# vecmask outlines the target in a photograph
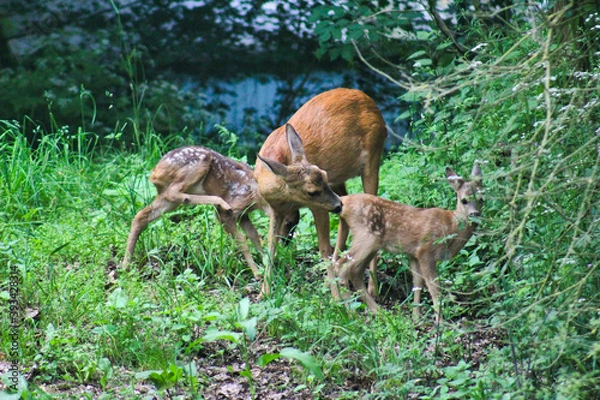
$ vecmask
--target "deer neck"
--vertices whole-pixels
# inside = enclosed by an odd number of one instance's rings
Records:
[[[253,171],[247,176],[247,181],[250,188],[250,195],[253,201],[253,209],[257,209],[261,210],[267,214],[270,212],[270,207],[265,199],[261,194],[258,185],[258,183],[255,178]]]
[[[477,225],[475,222],[469,220],[469,217],[464,212],[452,211],[453,217],[454,233],[456,234],[452,240],[451,251],[453,257],[462,247],[463,247],[473,234],[475,232]]]

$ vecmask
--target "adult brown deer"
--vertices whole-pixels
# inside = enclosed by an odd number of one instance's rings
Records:
[[[377,310],[377,305],[375,301],[365,289],[364,276],[366,265],[376,258],[378,251],[382,249],[392,252],[401,252],[408,255],[413,278],[414,307],[413,316],[418,319],[420,312],[421,291],[425,282],[430,293],[436,312],[436,320],[440,319],[439,302],[438,304],[440,288],[437,279],[436,265],[438,261],[450,259],[460,251],[475,231],[476,223],[468,219],[473,216],[479,216],[482,185],[482,174],[479,166],[474,164],[471,174],[473,180],[466,182],[448,167],[446,171],[447,181],[457,194],[457,205],[454,211],[437,208],[417,208],[387,200],[367,194],[356,194],[342,197],[343,208],[340,214],[341,223],[349,229],[353,239],[353,243],[348,253],[338,260],[334,260],[328,269],[328,274],[333,296],[339,299],[339,288],[333,280],[339,276],[339,285],[347,287],[350,281],[356,291],[360,291],[363,300],[374,314]],[[350,296],[346,291],[344,297]]]
[[[149,224],[163,214],[174,210],[182,204],[192,205],[207,204],[214,205],[217,209],[217,214],[225,230],[236,240],[248,265],[252,270],[256,278],[260,279],[260,272],[251,254],[245,238],[237,228],[237,222],[257,249],[262,249],[258,233],[247,214],[259,208],[269,213],[269,207],[258,192],[258,187],[251,168],[247,164],[235,161],[212,150],[198,146],[189,146],[173,150],[164,155],[152,171],[149,179],[156,187],[158,194],[151,204],[138,212],[132,222],[122,267],[126,267],[133,253],[140,234]]]
[[[387,132],[384,120],[375,102],[364,93],[358,90],[338,88],[317,95],[302,106],[290,119],[288,123],[272,132],[267,138],[258,154],[258,160],[255,167],[255,174],[260,193],[272,209],[268,240],[270,260],[265,271],[265,276],[273,261],[280,232],[285,221],[297,220],[298,210],[304,206],[310,208],[315,221],[321,257],[329,257],[332,252],[328,211],[338,213],[341,209],[340,195],[346,195],[345,182],[352,177],[361,176],[364,192],[377,195],[379,167]],[[340,230],[339,235],[346,238],[349,232]]]

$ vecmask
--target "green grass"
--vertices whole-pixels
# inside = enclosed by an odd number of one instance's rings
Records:
[[[418,385],[425,373],[433,383],[438,375],[430,370],[437,357],[434,350],[421,351],[432,343],[439,349],[448,341],[456,354],[462,354],[452,338],[443,337],[447,329],[416,331],[410,319],[410,307],[398,304],[374,317],[365,312],[359,302],[352,303],[349,309],[333,301],[323,281],[325,263],[318,262],[314,229],[306,212],[294,245],[279,250],[274,296],[262,301],[255,301],[259,288],[228,235],[218,225],[210,207],[182,208],[178,224],[165,217],[147,227],[135,252],[136,267],[128,271],[116,270],[114,282],[111,277],[122,256],[131,217],[154,196],[146,177],[158,153],[147,157],[128,153],[96,154],[92,151],[73,152],[60,134],[46,136],[33,151],[14,127],[7,126],[4,132],[2,163],[5,168],[0,182],[3,193],[1,262],[7,266],[16,266],[19,272],[19,300],[22,306],[19,362],[23,374],[33,370],[29,391],[35,394],[38,387],[66,381],[67,386],[91,383],[108,395],[126,396],[121,392],[136,383],[135,372],[168,369],[170,365],[184,366],[191,362],[204,345],[197,340],[208,330],[245,332],[235,320],[236,307],[245,296],[253,299],[249,312],[256,320],[256,337],[228,344],[251,355],[248,362],[255,363],[265,341],[274,348],[291,347],[311,354],[324,376],[316,376],[305,368],[295,368],[294,377],[298,385],[307,385],[319,397],[354,380],[370,382],[345,393],[346,398],[363,398],[371,382],[383,393],[426,392],[430,389]],[[195,390],[184,378],[175,382],[176,389],[184,393]],[[8,303],[2,300],[2,332],[8,329]],[[269,223],[265,215],[253,216],[263,235]],[[2,351],[6,353],[11,342],[7,334],[2,334]],[[7,272],[2,272],[2,282],[8,282]],[[118,370],[131,371],[127,374],[109,373]]]
[[[176,222],[165,216],[147,227],[139,241],[131,271],[118,270],[132,216],[152,199],[154,190],[147,181],[148,172],[164,150],[160,145],[135,153],[98,153],[94,147],[73,152],[71,144],[86,142],[88,135],[67,138],[60,132],[43,137],[34,151],[24,140],[17,127],[5,123],[2,144],[0,189],[2,193],[0,262],[9,268],[1,270],[2,353],[9,353],[9,269],[18,270],[21,325],[19,329],[19,366],[28,380],[28,390],[21,389],[22,398],[36,398],[59,387],[66,395],[81,385],[90,385],[87,396],[135,398],[134,385],[144,383],[158,396],[184,395],[201,397],[212,381],[205,367],[217,365],[229,368],[231,376],[243,381],[254,395],[264,388],[249,373],[253,368],[268,369],[272,358],[281,358],[276,365],[290,365],[293,385],[316,398],[398,398],[420,396],[424,398],[499,398],[508,393],[551,393],[556,378],[585,394],[598,371],[585,366],[594,362],[593,332],[585,330],[598,322],[583,319],[592,309],[561,308],[560,303],[571,301],[574,292],[593,298],[594,267],[580,268],[566,261],[553,268],[557,256],[552,251],[540,256],[524,253],[504,276],[498,273],[505,214],[501,175],[487,167],[485,174],[487,200],[481,230],[454,261],[442,263],[439,269],[444,288],[445,325],[435,327],[431,310],[417,326],[411,319],[411,300],[393,287],[410,294],[410,278],[404,257],[383,253],[379,268],[390,279],[391,295],[382,311],[373,317],[356,298],[345,306],[333,300],[323,282],[326,264],[317,258],[315,233],[309,213],[305,212],[296,238],[291,246],[279,248],[273,296],[257,301],[258,286],[229,237],[219,226],[210,207],[181,208]],[[385,197],[421,206],[441,205],[451,207],[454,200],[442,177],[443,166],[428,165],[426,155],[409,149],[391,155],[382,165],[381,192]],[[262,235],[267,233],[268,217],[256,213],[253,217]],[[555,227],[541,232],[559,244],[564,236]],[[571,256],[595,258],[595,254],[578,249],[574,243]],[[588,356],[574,371],[566,369],[580,353]],[[535,377],[521,372],[528,368],[541,374],[541,385]],[[456,167],[457,171],[469,170],[470,161]],[[359,180],[351,181],[350,191],[358,191]],[[580,222],[580,229],[595,229]],[[538,241],[534,230],[526,233]],[[247,366],[237,373],[235,365]]]

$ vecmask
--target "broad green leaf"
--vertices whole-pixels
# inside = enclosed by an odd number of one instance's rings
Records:
[[[418,40],[420,40],[424,41],[429,40],[431,33],[432,32],[424,31],[418,31],[416,34]]]
[[[245,297],[239,301],[239,320],[246,320],[248,317],[249,313],[250,301],[248,297]]]
[[[183,376],[183,370],[175,364],[171,364],[166,370],[153,370],[143,371],[134,375],[138,379],[150,380],[154,384],[158,390],[168,389],[176,385]]]
[[[109,359],[107,358],[101,358],[98,362],[98,367],[106,376],[109,380],[111,376],[112,378],[113,369],[112,365]]]
[[[407,110],[400,114],[395,120],[396,121],[397,121],[410,118],[412,116],[412,112],[409,110]]]
[[[247,320],[239,322],[238,324],[239,326],[249,338],[250,340],[254,340],[257,331],[256,326],[257,328],[257,319],[258,318],[254,317]]]
[[[427,54],[426,51],[422,50],[420,50],[412,54],[408,57],[407,58],[408,60],[415,59],[419,57],[423,56]]]
[[[342,58],[348,61],[350,61],[353,59],[354,55],[354,50],[353,48],[348,46],[349,47],[345,47],[342,49],[341,56]]]
[[[357,25],[353,25],[349,27],[347,35],[348,39],[354,40],[358,40],[362,38],[363,37],[365,33],[365,29],[363,26]]]
[[[142,371],[135,374],[135,378],[138,379],[148,379],[152,373],[158,373],[158,374],[162,372],[161,370],[145,370],[147,371]]]
[[[127,294],[123,292],[122,288],[118,287],[110,294],[108,298],[107,305],[119,309],[125,308],[127,306],[128,302],[128,298]]]
[[[267,353],[262,355],[257,359],[257,364],[262,368],[269,364],[271,362],[282,357],[280,353]]]
[[[203,316],[203,319],[206,321],[213,321],[221,318],[222,316],[223,315],[217,312],[210,312]]]
[[[225,340],[229,341],[233,343],[239,343],[240,338],[241,334],[237,332],[229,331],[222,331],[216,330],[214,331],[210,331],[205,334],[202,339],[205,342],[211,342],[219,340]]]
[[[302,352],[295,348],[287,347],[282,349],[280,353],[282,357],[289,359],[294,359],[299,361],[311,374],[320,379],[324,378],[320,366],[316,362],[314,358],[308,353]]]
[[[424,66],[428,66],[432,65],[432,60],[427,58],[423,58],[416,61],[415,61],[414,65],[415,67]]]

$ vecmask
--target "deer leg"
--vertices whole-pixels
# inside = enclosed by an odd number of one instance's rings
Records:
[[[299,209],[295,211],[290,213],[286,215],[281,226],[281,231],[277,233],[281,239],[283,244],[287,246],[290,244],[293,238],[295,231],[300,220],[300,214]]]
[[[352,282],[355,289],[361,293],[361,297],[372,313],[376,314],[378,307],[374,297],[370,294],[365,285],[364,274],[367,264],[371,263],[376,257],[376,252],[369,254],[361,263],[354,266],[354,270],[352,274]],[[371,279],[369,279],[369,284],[371,283]]]
[[[170,202],[178,204],[195,205],[213,205],[227,211],[231,211],[231,206],[224,200],[220,197],[216,196],[200,195],[185,193],[176,185],[172,185],[164,192],[163,197]]]
[[[348,281],[352,282],[355,290],[359,292],[364,302],[373,313],[377,312],[378,307],[373,297],[368,293],[364,279],[364,273],[367,265],[376,255],[377,251],[371,250],[377,248],[368,241],[364,240],[355,242],[350,250],[336,265],[339,269],[339,284],[348,288]],[[350,296],[348,292],[343,293],[344,299]],[[339,297],[339,293],[335,293],[332,289],[332,294]]]
[[[364,192],[376,196],[378,192],[379,176],[379,170],[381,154],[377,154],[370,158],[366,164],[361,177]],[[374,298],[379,298],[378,288],[379,288],[377,276],[377,257],[375,257],[370,261],[369,270],[368,293]]]
[[[261,242],[260,237],[255,227],[247,214],[241,216],[239,223],[242,228],[255,247],[260,251],[262,250],[262,246]]]
[[[327,268],[327,284],[331,291],[333,299],[340,300],[340,295],[339,286],[341,283],[338,277],[339,276],[338,272],[343,268],[343,263],[346,261],[345,258],[342,258],[337,260],[330,263]]]
[[[332,258],[335,262],[339,257],[342,251],[345,249],[347,240],[349,233],[349,227],[347,223],[344,219],[340,218],[338,229],[338,234],[335,248],[334,253]]]
[[[161,196],[158,196],[151,204],[137,213],[132,222],[130,232],[128,236],[125,255],[121,265],[125,269],[129,263],[134,251],[137,242],[142,231],[147,227],[149,223],[155,220],[165,213],[172,211],[178,207],[178,205],[165,199]]]
[[[278,233],[280,231],[286,215],[279,215],[273,210],[271,210],[268,239],[269,258],[265,266],[264,277],[260,295],[259,298],[261,298],[265,295],[270,295],[271,268],[274,263],[277,245],[279,238]]]
[[[320,254],[323,259],[326,259],[330,257],[332,253],[332,247],[330,241],[329,213],[325,210],[315,208],[311,208],[312,213],[314,217],[318,238],[318,242]]]
[[[336,280],[337,279],[337,275],[336,271],[340,268],[336,265],[340,260],[330,262],[327,267],[327,272],[326,285],[330,288],[333,298],[337,300],[340,298],[338,283]]]
[[[347,224],[340,217],[340,221],[338,227],[338,232],[336,244],[333,255],[333,260],[336,260],[341,252],[345,250],[347,241],[349,234],[349,229]],[[345,184],[343,184],[336,187],[332,189],[340,196],[347,196],[347,190]]]
[[[383,150],[383,147],[381,147],[381,151],[376,151],[371,153],[369,158],[365,164],[361,177],[364,192],[369,194],[376,195],[378,194],[379,176],[379,172],[381,161],[381,154]]]
[[[248,216],[249,215],[244,214],[240,220],[240,225],[254,246],[260,253],[262,256],[263,252],[262,244],[258,235],[256,228]],[[256,270],[254,277],[258,280],[262,279],[262,275],[260,269],[254,263]],[[249,250],[248,254],[251,260],[253,260]]]
[[[332,285],[332,289],[335,287],[335,292],[332,290],[332,295],[337,298],[347,299],[350,297],[349,290],[350,292],[349,282],[353,281],[352,273],[354,272],[354,268],[356,261],[354,257],[349,253],[343,257],[335,263],[335,274],[339,280]],[[345,289],[340,296],[339,287],[344,287]]]
[[[236,221],[234,217],[225,212],[220,212],[219,217],[224,227],[225,231],[233,237],[241,251],[245,259],[247,264],[251,269],[256,279],[259,280],[261,279],[260,272],[250,252],[250,250],[245,238],[237,227]]]
[[[279,236],[278,234],[281,230],[285,217],[284,215],[277,215],[273,210],[270,218],[268,240],[268,246],[270,261],[271,262],[273,261],[276,253],[276,248],[279,240]]]
[[[241,228],[245,231],[246,235],[250,240],[258,251],[262,254],[263,250],[259,235],[255,227],[250,219],[247,214],[243,214],[240,220],[240,224]],[[262,279],[262,275],[260,270],[254,262],[254,268],[252,268],[256,279],[258,280]],[[244,245],[246,245],[247,251],[247,259],[254,261],[251,255],[248,247],[246,241],[244,241]]]
[[[348,254],[347,254],[342,257],[337,257],[333,258],[327,269],[327,283],[330,288],[332,295],[335,299],[341,299],[340,292],[340,286],[344,286],[348,290],[350,289],[348,284],[350,271],[349,269],[354,259]],[[348,299],[348,294],[343,297]],[[344,223],[346,221],[340,220]]]
[[[338,226],[338,233],[337,237],[336,246],[334,250],[333,257],[334,260],[338,258],[340,253],[345,250],[347,241],[349,234],[349,230],[347,225],[340,218],[340,222]]]
[[[436,322],[439,322],[441,320],[441,316],[439,300],[440,287],[437,280],[436,260],[432,258],[427,257],[427,258],[419,260],[420,270],[428,289],[431,296],[434,309],[436,316]]]
[[[421,297],[421,293],[423,289],[424,279],[420,269],[419,262],[414,258],[410,256],[410,268],[412,273],[413,281],[413,286],[412,290],[413,294],[413,319],[416,320],[420,317]]]
[[[369,267],[368,291],[371,297],[377,299],[379,296],[378,290],[379,288],[377,274],[377,257],[373,257],[370,262]]]

